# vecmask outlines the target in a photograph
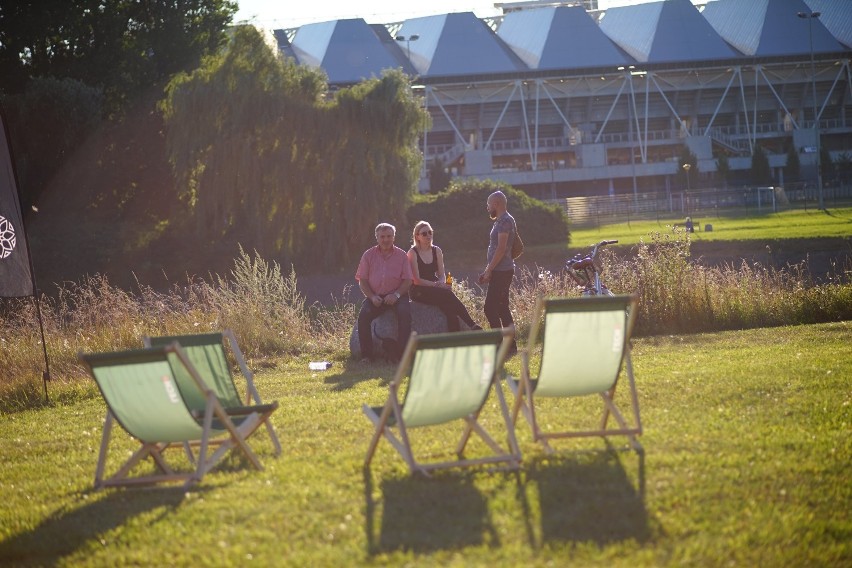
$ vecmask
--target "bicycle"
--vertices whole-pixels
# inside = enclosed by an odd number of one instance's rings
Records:
[[[598,257],[598,253],[599,249],[605,246],[618,243],[618,240],[603,240],[593,246],[588,254],[579,253],[570,259],[566,261],[566,270],[569,275],[579,286],[583,288],[582,296],[596,296],[603,295],[612,296],[613,294],[602,281],[601,276],[603,270],[603,266]]]

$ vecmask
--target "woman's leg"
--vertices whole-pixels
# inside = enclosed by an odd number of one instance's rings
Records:
[[[460,330],[457,309],[450,300],[457,298],[449,290],[432,287],[418,287],[417,297],[416,301],[426,304],[438,307],[446,317],[448,331],[453,332]]]
[[[451,310],[455,317],[461,320],[470,328],[478,327],[476,323],[472,318],[462,302],[455,294],[448,290],[449,293],[446,301],[449,310]]]

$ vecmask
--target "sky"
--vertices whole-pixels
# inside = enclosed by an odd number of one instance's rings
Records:
[[[473,12],[479,18],[501,15],[502,11],[493,5],[500,0],[481,1],[454,0],[292,0],[237,0],[239,9],[234,18],[234,22],[247,21],[265,29],[280,29],[295,28],[304,24],[329,21],[340,19],[363,18],[368,23],[392,23],[418,17],[459,12]],[[603,9],[611,7],[643,3],[650,0],[599,0],[599,7]]]

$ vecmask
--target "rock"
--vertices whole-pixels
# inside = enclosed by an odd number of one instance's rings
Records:
[[[413,301],[411,302],[412,330],[421,335],[439,333],[443,333],[448,331],[446,316],[435,306]],[[372,322],[372,332],[374,356],[384,356],[381,343],[378,337],[397,339],[397,321],[394,311],[386,311]],[[350,336],[350,352],[354,358],[360,357],[360,341],[359,341],[356,321]],[[462,330],[470,329],[463,322],[459,322]]]

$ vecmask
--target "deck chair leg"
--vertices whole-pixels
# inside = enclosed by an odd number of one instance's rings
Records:
[[[282,452],[282,448],[280,442],[274,429],[268,417],[264,421],[266,428],[274,447],[274,455],[279,456]]]
[[[631,393],[631,402],[637,428],[641,434],[642,430],[640,410],[639,405],[638,396],[636,388],[635,379],[632,363],[632,359],[629,344],[628,346],[625,359],[625,366],[628,377],[629,385]]]
[[[498,381],[495,386],[503,417],[507,430],[507,435],[510,453],[515,456],[517,465],[520,465],[521,453],[515,434],[514,424],[509,418],[509,411],[507,402],[501,385]]]
[[[196,458],[193,451],[190,442],[184,442],[183,445],[185,453],[191,464],[196,464]]]
[[[111,434],[112,426],[114,418],[111,412],[107,410],[104,424],[102,437],[99,454],[98,462],[96,467],[95,480],[95,488],[99,488],[103,482],[103,477]]]

